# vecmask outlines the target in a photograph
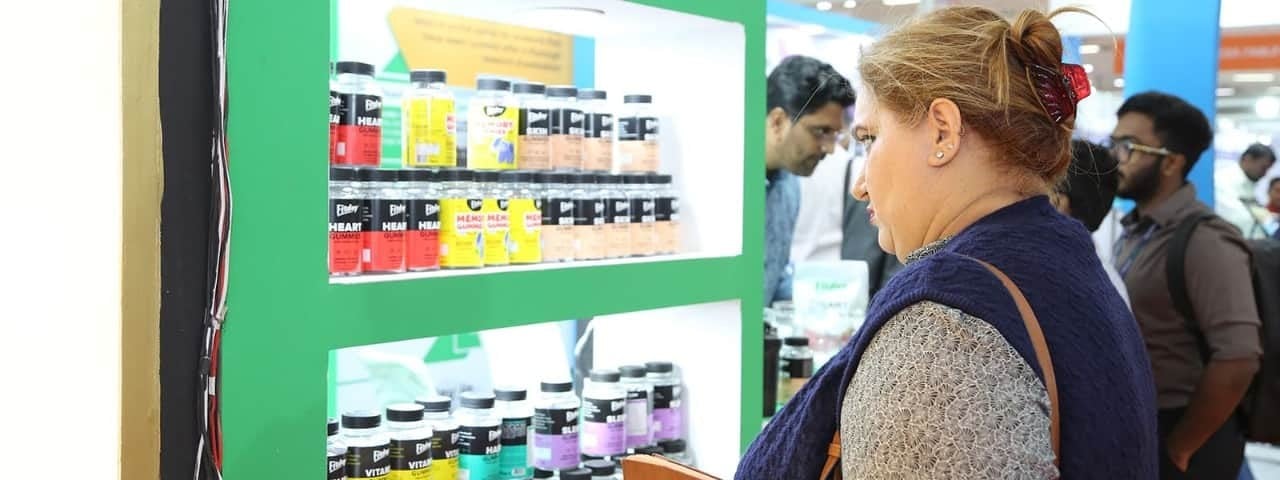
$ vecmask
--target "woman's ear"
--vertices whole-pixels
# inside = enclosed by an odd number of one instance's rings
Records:
[[[929,158],[929,165],[935,167],[944,166],[954,159],[961,145],[963,126],[963,121],[958,107],[951,99],[939,98],[932,101],[926,112],[925,122],[933,137],[933,143]]]

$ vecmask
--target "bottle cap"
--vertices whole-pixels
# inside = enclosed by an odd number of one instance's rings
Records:
[[[513,89],[514,93],[521,94],[545,94],[546,90],[546,86],[544,84],[533,82],[521,82],[514,84]]]
[[[410,74],[410,78],[411,82],[426,83],[446,83],[447,75],[444,70],[434,69],[423,69],[421,70],[413,70]]]
[[[558,393],[573,392],[573,383],[568,381],[555,381],[549,382],[545,381],[540,384],[540,390],[545,393]]]
[[[423,406],[425,412],[432,413],[446,413],[450,411],[452,401],[449,397],[438,395],[431,395],[419,398],[414,402]]]
[[[664,453],[664,449],[658,446],[644,446],[642,447],[638,447],[634,449],[634,454],[641,455],[659,455]]]
[[[333,436],[339,434],[339,421],[335,418],[329,418],[327,428],[328,428],[327,432],[328,436]]]
[[[525,389],[517,388],[497,388],[495,391],[496,399],[504,401],[523,401],[527,399],[527,392]]]
[[[469,392],[461,394],[461,407],[471,409],[493,409],[495,399],[493,395],[485,393]]]
[[[402,174],[403,180],[411,182],[417,182],[432,183],[440,181],[442,176],[440,170],[430,169],[404,169]]]
[[[449,169],[440,171],[440,177],[442,181],[463,182],[470,182],[475,180],[475,171],[464,169]]]
[[[673,440],[668,440],[659,442],[659,446],[662,448],[663,452],[668,454],[679,453],[683,453],[687,448],[686,440],[676,439]]]
[[[330,181],[354,181],[358,178],[357,169],[346,167],[330,167]]]
[[[621,375],[618,370],[610,369],[596,369],[591,371],[589,377],[593,382],[608,383],[616,383],[620,381]]]
[[[337,62],[335,68],[336,74],[353,74],[369,76],[374,76],[374,66],[368,63],[348,61]]]
[[[591,480],[592,472],[591,470],[584,468],[576,468],[578,469],[560,470],[560,480]]]
[[[673,372],[674,368],[673,364],[671,362],[663,361],[654,361],[645,363],[647,372],[654,373],[668,373]]]
[[[358,173],[358,177],[360,181],[373,182],[394,182],[400,180],[400,174],[398,169],[360,169]]]
[[[625,176],[625,180],[626,184],[637,185],[644,184],[648,184],[648,176],[644,174],[629,174]]]
[[[533,471],[533,478],[538,479],[549,479],[555,477],[555,472],[551,471],[534,468]]]
[[[647,374],[647,370],[644,366],[632,365],[629,365],[620,367],[621,377],[626,378],[645,378]]]
[[[477,90],[494,91],[509,91],[511,88],[511,82],[506,80],[490,77],[482,77],[477,79]]]
[[[558,85],[556,86],[547,87],[546,93],[548,97],[557,98],[575,98],[578,94],[578,90],[575,86]]]
[[[499,182],[500,176],[498,171],[478,171],[475,175],[475,181],[483,183],[495,183]]]
[[[809,346],[809,339],[806,337],[786,337],[783,343],[787,346]]]
[[[589,89],[583,89],[578,92],[578,98],[581,100],[607,100],[607,93],[605,90]]]
[[[610,476],[614,474],[616,470],[616,465],[611,460],[593,460],[583,463],[584,467],[590,470],[593,476]]]
[[[634,95],[624,95],[624,103],[629,104],[633,104],[637,103],[644,104],[648,104],[652,103],[652,95],[632,94]]]
[[[381,416],[378,411],[366,410],[359,410],[345,413],[342,417],[342,427],[348,429],[363,429],[376,428],[381,425]]]
[[[391,405],[386,408],[386,419],[391,422],[415,422],[423,420],[424,416],[424,410],[423,406],[416,403],[400,403]]]

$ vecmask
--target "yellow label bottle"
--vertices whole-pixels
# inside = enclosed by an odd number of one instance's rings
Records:
[[[510,239],[508,247],[511,264],[534,264],[542,262],[541,235],[542,223],[541,200],[532,198],[512,198],[508,210],[510,228],[509,233]],[[517,197],[521,196],[518,192]]]
[[[504,198],[497,198],[485,197],[482,210],[484,214],[484,265],[489,266],[509,265],[510,261],[507,243],[509,239],[510,227],[510,219],[508,211],[510,199]]]
[[[408,98],[404,100],[402,109],[403,151],[403,162],[406,167],[417,168],[448,168],[456,166],[456,129],[454,113],[454,102],[452,98]]]
[[[467,125],[467,167],[479,170],[512,170],[517,168],[517,161],[519,109],[510,93],[510,81],[493,78],[482,77],[477,80],[477,89],[468,106]]]
[[[484,266],[485,241],[483,232],[485,228],[485,218],[482,198],[445,198],[440,201],[441,213],[441,227],[440,232],[441,246],[440,251],[441,267],[446,268],[476,268]]]

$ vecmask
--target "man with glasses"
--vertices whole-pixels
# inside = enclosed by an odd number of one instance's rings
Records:
[[[1218,218],[1203,222],[1190,237],[1185,255],[1185,288],[1195,319],[1184,319],[1175,307],[1166,272],[1171,240],[1182,221],[1212,214],[1212,209],[1197,199],[1195,187],[1186,177],[1203,152],[1210,147],[1213,133],[1204,114],[1181,98],[1154,91],[1132,96],[1121,106],[1110,147],[1119,164],[1119,196],[1136,201],[1136,209],[1122,220],[1123,234],[1115,248],[1114,263],[1126,286],[1151,359],[1157,393],[1159,430],[1162,445],[1161,478],[1234,479],[1242,466],[1244,441],[1235,412],[1259,366],[1260,351],[1259,322],[1250,275],[1249,251],[1238,229]]]
[[[767,107],[765,145],[766,181],[764,305],[771,305],[774,300],[790,299],[790,293],[781,288],[790,256],[791,244],[800,203],[800,192],[796,176],[810,176],[821,160],[833,151],[837,135],[842,130],[842,111],[854,103],[855,94],[849,82],[828,64],[809,57],[794,56],[784,59],[767,77]]]

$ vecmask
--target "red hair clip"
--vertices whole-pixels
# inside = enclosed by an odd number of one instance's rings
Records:
[[[1090,95],[1091,91],[1087,74],[1081,65],[1073,64],[1067,64],[1063,63],[1059,72],[1040,65],[1031,65],[1026,69],[1030,81],[1035,88],[1037,97],[1048,116],[1056,123],[1061,123],[1074,117],[1077,107],[1077,103]]]

